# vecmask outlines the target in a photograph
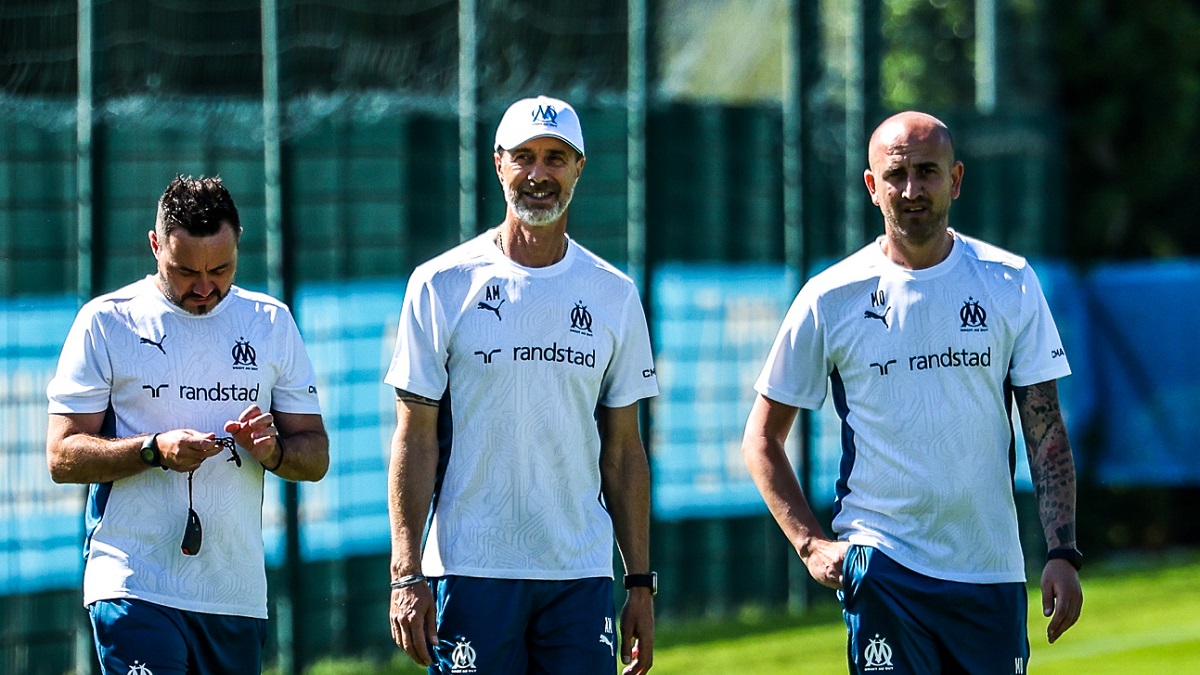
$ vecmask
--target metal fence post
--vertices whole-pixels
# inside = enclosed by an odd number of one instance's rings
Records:
[[[93,221],[94,217],[93,202],[93,165],[94,85],[93,53],[94,19],[95,8],[91,0],[80,0],[78,7],[77,47],[78,77],[76,128],[77,283],[77,294],[82,302],[92,298],[94,288]]]
[[[805,212],[803,206],[805,155],[804,131],[807,94],[812,84],[812,55],[817,53],[815,45],[819,15],[814,3],[803,0],[788,0],[788,25],[784,34],[782,95],[783,169],[784,261],[794,281],[795,291],[802,284],[809,266],[811,253],[806,245]],[[809,605],[811,598],[808,592],[808,573],[797,557],[789,553],[787,569],[788,610],[795,613],[803,612]],[[811,494],[812,443],[811,438],[811,411],[800,412],[794,432],[799,446],[799,479],[806,494]]]
[[[458,28],[459,50],[458,75],[458,115],[459,149],[458,167],[459,183],[459,241],[465,241],[474,236],[478,230],[477,215],[478,210],[476,181],[477,143],[476,123],[478,118],[477,101],[477,30],[476,25],[477,9],[475,0],[460,0]]]
[[[264,212],[266,231],[267,286],[269,293],[291,306],[293,285],[285,270],[285,250],[283,218],[282,178],[283,168],[281,131],[282,116],[280,86],[279,19],[279,0],[264,0],[261,6],[262,19],[263,89]],[[297,484],[285,480],[284,485],[285,557],[283,569],[283,592],[277,596],[279,666],[281,672],[290,675],[301,671],[297,637],[300,612],[296,608],[300,595],[299,525],[299,500]]]
[[[76,131],[76,212],[77,220],[76,247],[76,294],[81,305],[93,296],[95,284],[95,257],[93,253],[94,195],[93,133],[94,129],[94,43],[95,7],[92,0],[79,0],[77,12],[77,72]],[[79,613],[75,622],[74,652],[76,672],[85,675],[94,673],[98,664],[93,656],[89,624],[84,613]],[[88,487],[84,485],[81,489],[86,495]]]

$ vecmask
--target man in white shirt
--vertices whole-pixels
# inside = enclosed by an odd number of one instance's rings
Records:
[[[585,162],[582,132],[574,108],[559,99],[542,97],[519,100],[510,107],[497,128],[494,161],[508,207],[502,224],[419,266],[412,274],[404,297],[396,351],[384,381],[397,389],[398,426],[392,442],[389,485],[392,532],[392,632],[397,645],[432,673],[611,675],[618,652],[630,675],[646,673],[652,664],[654,575],[649,566],[649,469],[638,426],[638,400],[658,394],[646,319],[633,281],[566,235],[567,209]],[[612,547],[614,536],[622,557],[628,594],[617,637],[612,585]]]
[[[806,282],[789,311],[762,372],[743,441],[745,460],[770,510],[815,580],[839,591],[849,634],[848,656],[852,673],[1022,673],[1028,662],[1025,579],[1012,486],[1015,458],[1010,413],[1013,397],[1019,411],[1049,554],[1042,576],[1043,604],[1051,643],[1076,622],[1083,604],[1075,536],[1075,479],[1073,459],[1058,401],[1056,379],[1070,373],[1059,336],[1034,272],[1024,259],[949,228],[949,205],[959,194],[964,167],[954,156],[951,134],[942,122],[924,113],[907,112],[890,117],[871,136],[865,184],[884,217],[885,235]],[[829,388],[842,423],[842,455],[832,524],[838,539],[831,540],[814,517],[783,449],[799,408],[818,409]]]
[[[328,441],[320,413],[313,370],[290,310],[276,299],[233,286],[242,229],[235,204],[219,178],[177,178],[163,191],[149,243],[157,265],[157,273],[86,303],[66,338],[56,373],[49,386],[48,467],[56,483],[89,483],[83,600],[91,616],[99,659],[104,673],[130,673],[259,672],[266,635],[267,593],[262,540],[263,481],[266,470],[288,480],[320,480],[329,466]]]

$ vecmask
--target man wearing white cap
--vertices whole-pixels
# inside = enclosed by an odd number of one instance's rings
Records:
[[[638,401],[659,393],[646,322],[637,288],[626,275],[566,236],[567,210],[585,162],[584,140],[576,111],[562,100],[542,97],[519,100],[507,109],[496,131],[494,164],[508,206],[501,224],[419,266],[411,275],[404,298],[395,353],[385,381],[396,389],[398,424],[392,440],[389,485],[392,540],[390,624],[396,644],[431,673],[611,675],[618,653],[629,675],[650,671],[653,645],[653,597],[658,581],[649,564],[649,469],[638,426]],[[622,558],[628,595],[617,626],[612,584],[614,535]]]

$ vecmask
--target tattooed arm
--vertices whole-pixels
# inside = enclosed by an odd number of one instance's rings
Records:
[[[1063,547],[1076,547],[1076,483],[1073,457],[1059,403],[1056,382],[1052,380],[1024,387],[1016,387],[1014,391],[1028,453],[1039,513],[1048,549]],[[1047,561],[1042,576],[1043,611],[1045,616],[1052,617],[1047,632],[1051,644],[1077,621],[1082,607],[1083,597],[1077,570],[1064,560]]]
[[[1055,380],[1024,387],[1015,387],[1015,395],[1027,448],[1040,517],[1048,549],[1076,546],[1075,521],[1075,504],[1076,492],[1074,462],[1060,408]]]

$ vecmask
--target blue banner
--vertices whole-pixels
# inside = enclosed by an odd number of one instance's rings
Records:
[[[1200,416],[1194,413],[1200,394],[1200,361],[1191,351],[1190,336],[1200,333],[1200,315],[1190,312],[1190,301],[1200,290],[1200,262],[1103,266],[1081,276],[1057,261],[1034,261],[1062,335],[1074,374],[1060,381],[1060,396],[1082,474],[1106,486],[1200,486]],[[655,268],[648,302],[661,394],[651,402],[650,456],[653,475],[653,516],[659,520],[765,514],[765,507],[743,464],[740,447],[758,373],[799,282],[784,266],[709,266],[672,264]],[[317,484],[301,484],[301,555],[308,561],[388,552],[387,453],[395,421],[394,393],[381,382],[392,355],[404,284],[402,280],[306,285],[296,294],[295,309],[317,376],[332,458],[329,475]],[[0,302],[0,594],[25,593],[80,585],[85,486],[53,484],[45,467],[46,387],[78,305],[71,297],[23,297]],[[812,433],[813,503],[831,504],[840,450],[838,420],[831,407],[814,415]],[[269,566],[283,561],[282,481],[269,476],[264,504],[264,536]],[[1017,477],[1018,489],[1031,489],[1022,448]],[[795,434],[787,451],[799,467]]]

